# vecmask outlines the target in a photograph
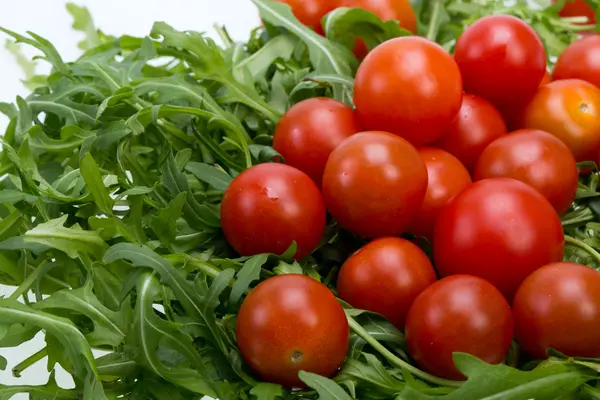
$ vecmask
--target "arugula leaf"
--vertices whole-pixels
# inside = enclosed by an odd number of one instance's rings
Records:
[[[319,400],[352,400],[350,396],[343,390],[343,388],[333,381],[327,378],[305,371],[299,371],[299,378],[308,386],[316,390],[319,394]]]
[[[91,16],[87,8],[79,6],[73,3],[67,3],[66,8],[73,18],[73,29],[83,32],[86,36],[84,40],[79,43],[78,47],[83,50],[88,50],[101,44],[101,41]]]

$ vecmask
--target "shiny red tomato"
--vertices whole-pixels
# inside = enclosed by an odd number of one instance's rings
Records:
[[[338,7],[349,7],[362,8],[371,12],[378,16],[381,20],[386,21],[394,20],[399,21],[399,25],[403,28],[413,33],[417,32],[417,21],[415,12],[411,4],[408,0],[341,0]],[[368,53],[368,49],[362,40],[357,38],[354,53],[361,61]]]
[[[337,283],[338,296],[356,308],[367,310],[381,314],[400,329],[404,329],[405,317],[413,301],[420,293],[437,280],[435,271],[427,255],[416,245],[409,241],[399,238],[390,237],[374,240],[356,252],[345,262],[340,271]]]
[[[576,162],[569,149],[562,141],[546,132],[538,130],[519,130],[497,139],[486,148],[479,159],[474,176],[475,180],[498,177],[503,177],[516,179],[528,184],[537,190],[548,199],[559,214],[565,213],[569,208],[574,200],[578,184],[579,175]]]
[[[555,80],[572,79],[580,79],[591,83],[600,89],[600,35],[591,35],[578,40],[572,43],[559,57],[553,72],[553,76]]]
[[[404,139],[386,132],[362,132],[354,135],[347,139],[333,151],[327,163],[323,179],[322,191],[327,208],[341,226],[358,235],[371,238],[396,235],[404,232],[415,217],[422,204],[427,188],[427,170],[416,149]]]
[[[470,174],[460,161],[455,157],[449,153],[440,149],[426,147],[418,150],[426,166],[428,174],[428,187],[423,203],[416,219],[413,223],[413,232],[418,235],[431,239],[433,235],[434,226],[441,209],[451,200],[469,186],[472,182]]]
[[[552,134],[562,140],[569,148],[577,161],[588,161],[595,160],[600,144],[600,89],[589,83],[578,79],[569,79],[556,81],[540,87],[533,98],[529,101],[524,114],[524,127],[543,130]]]
[[[568,0],[559,14],[563,17],[574,17],[585,16],[590,20],[586,24],[595,24],[596,22],[595,13],[591,6],[584,0]],[[552,1],[556,3],[556,0]]]
[[[307,174],[320,186],[326,163],[331,152],[345,139],[360,130],[357,117],[353,109],[338,101],[328,98],[312,98],[300,102],[291,107],[280,120],[275,130],[273,146],[284,158],[287,164],[299,169]]]
[[[462,352],[471,354],[491,364],[497,364],[505,359],[511,344],[514,328],[510,307],[506,300],[496,288],[483,279],[467,275],[459,275],[445,278],[433,284],[417,297],[407,316],[405,334],[410,353],[420,367],[431,373],[444,378],[457,380],[465,378],[454,365],[452,356],[454,352]]]
[[[494,15],[481,18],[464,31],[457,41],[455,52],[455,58],[462,74],[465,91],[478,95],[488,100],[497,106],[511,104],[517,99],[526,99],[533,94],[543,79],[546,68],[546,54],[542,41],[534,30],[523,21],[515,17],[506,15]]]
[[[516,336],[522,348],[535,357],[546,358],[545,351],[549,346],[571,357],[600,357],[600,274],[592,268],[572,263],[554,263],[537,270],[524,281],[514,298],[513,309]]]
[[[321,20],[326,14],[333,10],[336,6],[335,0],[275,0],[290,6],[295,17],[303,24],[314,29],[317,33],[322,34],[324,33]]]
[[[452,123],[444,134],[434,145],[449,152],[460,160],[469,171],[473,171],[478,158],[488,144],[497,138],[507,133],[506,125],[500,113],[492,104],[480,97],[470,94],[465,94],[462,101],[462,105],[457,118]]]
[[[528,103],[535,94],[526,99],[522,99],[510,104],[500,107],[499,110],[503,117],[508,127],[509,131],[514,131],[522,128],[524,124],[524,114]],[[546,72],[542,81],[540,84],[540,87],[549,83],[552,81],[550,74],[546,70]]]
[[[355,82],[354,101],[362,126],[371,130],[380,130],[397,134],[417,146],[430,143],[440,137],[457,115],[462,102],[462,84],[459,70],[451,56],[441,47],[435,43],[416,36],[394,38],[373,49],[359,67]]]
[[[433,242],[435,265],[441,276],[468,274],[484,278],[498,288],[510,301],[522,281],[535,270],[549,263],[562,260],[564,248],[564,236],[560,219],[551,204],[538,192],[528,185],[514,179],[502,178],[491,178],[474,183],[443,208],[436,223]]]
[[[300,259],[311,253],[318,244],[323,234],[326,223],[326,211],[323,199],[316,184],[304,173],[290,166],[273,163],[256,165],[242,172],[231,182],[224,195],[221,206],[221,225],[228,243],[240,254],[244,256],[265,253],[283,254],[295,240],[297,245],[296,259]]]
[[[326,376],[335,374],[345,358],[349,344],[349,326],[344,310],[329,289],[324,285],[309,277],[296,274],[286,274],[271,278],[261,283],[246,297],[239,311],[236,322],[236,334],[238,346],[245,361],[260,378],[268,382],[281,384],[288,388],[300,388],[306,386],[298,377],[298,372],[302,370]]]

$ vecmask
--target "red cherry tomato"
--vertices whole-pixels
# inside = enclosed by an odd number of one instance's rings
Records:
[[[444,378],[457,380],[465,378],[454,365],[452,356],[454,352],[462,352],[471,354],[491,364],[497,364],[504,360],[510,347],[513,335],[513,320],[509,304],[496,288],[483,279],[467,275],[459,275],[445,278],[433,284],[419,295],[414,302],[408,314],[406,322],[406,339],[410,353],[420,367],[431,373]]]
[[[560,56],[553,72],[553,76],[555,80],[572,79],[580,79],[588,82],[600,88],[600,35],[591,35],[578,40],[572,43]]]
[[[510,104],[500,107],[499,110],[503,117],[510,131],[514,131],[522,128],[524,124],[524,114],[528,103],[533,97],[533,95],[528,98],[523,100],[516,101],[512,104]],[[550,75],[547,70],[542,81],[540,84],[540,87],[549,83],[552,81]]]
[[[426,147],[418,150],[426,166],[428,174],[428,186],[424,201],[417,217],[413,224],[413,231],[418,235],[431,239],[433,235],[434,226],[441,209],[452,199],[466,188],[471,185],[472,181],[468,171],[458,159],[447,152],[439,149]]]
[[[564,236],[560,219],[552,206],[541,194],[531,187],[517,180],[505,178],[491,178],[474,183],[443,208],[436,223],[433,242],[435,265],[441,276],[467,274],[481,277],[496,286],[510,301],[522,281],[535,270],[549,263],[562,260],[564,248]]]
[[[358,235],[371,238],[396,235],[404,232],[415,217],[423,201],[427,188],[427,170],[416,149],[404,139],[386,132],[362,132],[354,135],[347,139],[332,152],[325,169],[322,190],[327,208],[341,226]]]
[[[569,148],[577,161],[588,161],[595,160],[600,144],[600,89],[585,81],[573,79],[555,81],[539,88],[535,95],[529,102],[524,113],[524,128],[539,129],[550,133],[562,140]]]
[[[585,24],[596,24],[595,12],[589,4],[584,0],[568,0],[559,14],[563,17],[574,17],[585,16],[590,20]],[[552,1],[556,3],[556,0]]]
[[[331,152],[345,139],[360,130],[354,110],[341,102],[328,98],[312,98],[300,102],[291,107],[280,120],[275,130],[273,146],[284,158],[287,164],[299,169],[307,174],[320,186],[326,163]]]
[[[303,24],[314,29],[317,33],[322,34],[324,33],[321,20],[325,15],[334,9],[336,5],[334,0],[276,0],[276,1],[287,4],[290,6],[295,17]]]
[[[283,164],[269,163],[255,166],[244,171],[231,182],[224,195],[221,206],[221,224],[227,241],[239,254],[244,256],[265,253],[281,254],[289,248],[294,240],[297,244],[296,258],[300,259],[311,253],[318,244],[323,234],[326,223],[326,211],[323,199],[316,184],[304,173],[292,167]]]
[[[506,15],[492,15],[480,19],[466,29],[458,39],[455,50],[455,58],[462,74],[465,91],[478,95],[488,100],[497,106],[506,105],[512,103],[517,99],[526,99],[533,94],[543,79],[546,68],[546,55],[543,44],[536,32],[523,21],[515,17]]]
[[[474,176],[475,180],[497,177],[503,177],[516,179],[528,184],[537,190],[548,199],[559,214],[566,212],[574,200],[578,184],[579,175],[576,163],[568,147],[557,138],[544,131],[534,130],[519,130],[498,139],[487,147],[479,159]]]
[[[600,274],[592,268],[572,263],[555,263],[544,267],[531,274],[523,283],[514,298],[513,309],[516,336],[522,348],[535,357],[546,358],[545,351],[549,346],[571,357],[600,357]]]
[[[338,295],[355,308],[367,310],[382,314],[399,329],[403,329],[406,315],[416,296],[437,280],[436,275],[430,260],[420,248],[411,242],[400,238],[381,238],[371,242],[356,252],[345,262],[340,271],[337,283]]]
[[[246,297],[239,311],[236,322],[236,334],[238,346],[245,361],[263,380],[284,385],[289,388],[300,388],[306,386],[298,377],[298,372],[302,370],[325,376],[334,375],[345,358],[349,344],[349,327],[343,308],[326,286],[309,277],[295,274],[288,274],[274,277],[262,282]]]
[[[347,7],[362,8],[371,12],[378,16],[381,20],[386,21],[394,20],[399,21],[399,25],[403,28],[413,33],[417,32],[417,21],[415,12],[411,4],[408,0],[341,0],[338,7]],[[357,38],[354,53],[361,61],[368,53],[368,49],[362,40]]]
[[[462,87],[460,73],[456,64],[450,55],[436,43],[414,36],[391,39],[372,50],[359,67],[355,82],[354,100],[359,118],[363,127],[372,130],[381,130],[397,134],[417,146],[430,143],[440,137],[457,115],[462,101]]]
[[[497,138],[507,133],[506,125],[500,113],[492,104],[480,97],[469,94],[465,94],[462,101],[462,105],[458,116],[443,135],[434,145],[447,151],[451,154],[458,158],[469,171],[473,171],[477,160],[487,145]]]

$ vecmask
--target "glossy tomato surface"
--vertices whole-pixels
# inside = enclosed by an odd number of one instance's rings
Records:
[[[416,149],[404,139],[386,132],[363,132],[354,135],[347,139],[332,152],[325,169],[322,190],[327,208],[341,226],[358,235],[370,238],[396,235],[406,231],[422,204],[427,188],[427,171],[425,165]]]
[[[576,162],[569,149],[562,141],[547,132],[536,130],[518,130],[498,139],[488,146],[479,159],[474,176],[475,180],[498,177],[513,178],[528,184],[537,190],[548,199],[559,214],[565,213],[573,202],[578,185],[579,176]]]
[[[543,78],[546,70],[546,54],[542,41],[534,30],[523,21],[515,17],[506,15],[494,15],[481,18],[464,31],[457,41],[455,52],[455,59],[461,71],[465,91],[478,95],[488,100],[497,106],[507,105],[520,98],[526,99],[533,94]]]
[[[407,316],[405,333],[410,354],[421,368],[440,377],[459,380],[465,378],[454,365],[452,357],[453,352],[462,352],[471,354],[491,364],[497,364],[504,360],[509,350],[513,335],[513,320],[508,302],[496,288],[481,278],[465,275],[457,275],[445,278],[433,284],[417,297]]]
[[[286,274],[270,278],[253,289],[243,302],[236,319],[236,332],[237,342],[244,360],[260,378],[268,382],[281,384],[289,388],[298,388],[306,386],[298,379],[298,372],[302,370],[325,376],[331,376],[336,373],[347,353],[349,342],[349,327],[344,310],[328,288],[315,280],[306,276],[294,274]]]
[[[336,0],[275,0],[290,6],[295,17],[303,24],[312,28],[318,33],[322,34],[324,33],[321,22],[322,18],[336,7]]]
[[[600,88],[600,35],[591,35],[578,40],[574,42],[562,52],[557,62],[553,72],[553,78],[556,80],[573,79],[580,79],[591,83]]]
[[[434,226],[441,209],[452,199],[473,183],[471,177],[468,171],[458,159],[449,153],[443,150],[435,148],[426,147],[418,150],[426,166],[428,174],[428,187],[423,203],[416,219],[413,223],[413,232],[421,236],[431,239],[433,235]]]
[[[462,84],[459,70],[451,56],[438,44],[416,36],[408,36],[393,39],[381,44],[370,52],[358,69],[355,82],[354,101],[362,126],[370,130],[380,130],[397,134],[417,146],[426,144],[438,139],[456,117],[460,108],[462,99]]]
[[[561,17],[575,17],[584,16],[589,19],[587,24],[595,24],[596,22],[595,13],[591,6],[584,0],[567,0],[563,8],[560,12]],[[556,3],[556,0],[552,1]]]
[[[447,151],[459,159],[468,170],[472,172],[480,155],[487,146],[495,139],[507,133],[507,128],[501,114],[492,104],[480,97],[470,94],[464,94],[462,104],[458,116],[451,124],[447,130],[442,136],[434,145]]]
[[[306,173],[320,186],[326,163],[331,152],[345,139],[360,130],[357,117],[353,109],[338,101],[328,98],[311,98],[300,102],[291,107],[278,122],[274,135],[273,147],[284,157],[286,163]]]
[[[288,165],[269,163],[258,165],[243,171],[231,182],[224,195],[221,206],[221,225],[228,243],[242,256],[264,253],[281,254],[287,250],[294,240],[297,245],[296,259],[300,259],[312,252],[319,242],[324,231],[326,223],[326,211],[323,199],[316,184],[304,173]]]
[[[340,298],[344,300],[356,308],[372,311],[383,315],[399,329],[403,330],[406,314],[415,298],[430,285],[437,280],[435,271],[427,255],[416,245],[409,241],[399,238],[389,237],[374,240],[353,254],[343,265],[338,276],[337,287]]]
[[[589,83],[578,79],[569,79],[556,81],[540,87],[533,98],[529,101],[524,114],[524,128],[539,129],[550,133],[562,140],[569,148],[577,161],[594,161],[600,145],[600,89]]]
[[[562,260],[564,248],[564,236],[560,219],[551,204],[538,192],[527,184],[508,178],[491,178],[474,183],[443,208],[436,223],[433,242],[435,264],[440,276],[467,274],[481,277],[494,285],[511,301],[518,287],[525,278],[537,269],[549,263]]]
[[[572,357],[600,357],[600,274],[592,268],[572,263],[556,263],[544,267],[536,271],[525,280],[517,292],[513,304],[516,337],[521,347],[536,358],[546,358],[545,350],[550,347]]]

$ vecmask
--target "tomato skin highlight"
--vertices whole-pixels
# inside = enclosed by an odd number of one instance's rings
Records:
[[[424,290],[437,280],[436,274],[428,257],[418,246],[407,240],[393,237],[387,237],[374,240],[354,253],[343,265],[338,276],[337,287],[340,298],[357,308],[372,311],[383,315],[399,329],[404,329],[406,315],[415,298]]]
[[[564,50],[559,57],[553,72],[553,78],[556,80],[573,79],[580,79],[588,82],[600,88],[600,35],[591,35],[575,41]]]
[[[517,289],[523,280],[535,270],[547,264],[562,260],[564,249],[564,235],[559,216],[547,199],[534,189],[525,183],[510,178],[490,178],[475,183],[464,191],[442,209],[435,227],[433,243],[435,266],[442,277],[460,274],[469,274],[485,279],[495,286],[511,301]]]
[[[600,89],[589,83],[578,79],[569,79],[552,82],[539,88],[535,95],[529,102],[524,113],[524,128],[537,129],[550,133],[564,142],[569,147],[577,162],[595,160],[597,152],[600,147]]]
[[[357,71],[355,83],[354,101],[361,125],[366,129],[390,132],[401,136],[416,146],[425,145],[438,139],[456,117],[462,103],[462,82],[458,68],[452,57],[438,44],[416,36],[407,36],[393,39],[379,45],[368,54]]]
[[[404,139],[387,132],[361,132],[348,138],[332,152],[327,163],[323,179],[322,192],[328,210],[341,226],[358,235],[370,238],[394,236],[406,231],[422,204],[427,188],[427,170],[416,149]]]
[[[406,338],[410,354],[421,368],[440,377],[457,380],[466,379],[454,365],[452,357],[453,352],[463,352],[471,354],[491,364],[498,364],[505,359],[511,344],[514,328],[510,307],[503,295],[493,286],[483,279],[467,275],[456,275],[438,281],[421,293],[414,302],[408,314],[406,324]]]
[[[477,160],[487,145],[497,138],[507,133],[507,128],[502,116],[498,110],[490,103],[481,97],[466,93],[463,97],[462,104],[458,116],[451,124],[448,129],[436,143],[432,146],[438,147],[445,150],[459,159],[471,173],[474,170]]]
[[[600,357],[600,273],[589,267],[571,263],[554,263],[537,270],[524,281],[516,294],[513,305],[516,337],[523,349],[536,358],[546,358],[545,349],[551,347],[571,357]]]
[[[349,344],[349,327],[344,310],[329,289],[324,285],[309,277],[297,274],[286,274],[270,278],[259,284],[245,299],[239,311],[236,322],[236,335],[241,354],[248,365],[265,381],[280,384],[288,388],[301,388],[306,385],[298,378],[298,372],[302,370],[329,377],[336,373],[345,358]]]
[[[344,139],[361,130],[354,110],[345,104],[331,98],[311,98],[300,102],[291,107],[279,121],[275,130],[273,141],[273,146],[284,158],[286,163],[304,172],[312,178],[315,182],[320,187],[325,166],[330,154]]]
[[[311,253],[318,244],[323,234],[326,223],[326,211],[323,199],[316,184],[304,173],[288,165],[273,163],[267,163],[254,166],[242,172],[231,182],[224,195],[221,206],[221,225],[228,243],[241,255],[245,256],[266,253],[283,254],[295,240],[297,244],[297,251],[295,258],[300,259]]]
[[[321,23],[321,20],[324,16],[335,8],[335,4],[333,0],[275,0],[290,6],[295,17],[303,24],[311,28],[320,34],[325,34]]]
[[[503,177],[516,179],[530,185],[547,198],[559,214],[565,213],[573,203],[578,185],[579,174],[576,163],[568,147],[557,138],[546,132],[538,130],[518,130],[498,139],[488,146],[479,159],[474,176],[475,180],[497,177]]]
[[[457,195],[472,184],[471,176],[467,170],[459,160],[449,153],[443,150],[435,148],[426,147],[419,149],[419,153],[425,164],[428,172],[428,187],[423,203],[416,219],[413,223],[413,232],[418,235],[431,239],[437,218],[442,208]]]
[[[535,91],[542,80],[546,69],[546,54],[542,41],[534,30],[523,21],[515,17],[506,15],[492,15],[479,19],[464,31],[457,41],[455,52],[455,58],[461,72],[465,91],[481,96],[495,105],[500,106],[510,104],[517,99],[530,97]]]

